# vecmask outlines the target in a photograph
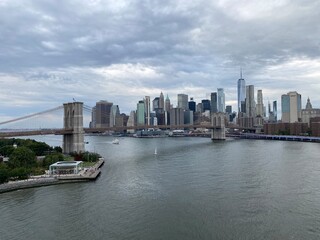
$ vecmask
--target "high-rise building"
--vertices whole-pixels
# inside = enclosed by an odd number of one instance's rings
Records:
[[[170,111],[170,125],[183,125],[184,123],[184,110],[181,108],[172,108]]]
[[[250,85],[246,86],[246,97],[245,101],[246,105],[246,117],[256,117],[256,110],[254,94],[254,85]]]
[[[162,92],[160,93],[159,102],[159,109],[162,109],[163,112],[165,107],[164,102],[164,96]]]
[[[264,112],[263,97],[262,90],[258,90],[257,95],[256,113],[256,115],[262,117],[264,116]]]
[[[273,101],[273,112],[275,123],[277,120],[277,101]]]
[[[165,100],[165,111],[168,112],[170,111],[171,106],[169,97],[168,94]]]
[[[228,105],[226,107],[226,113],[231,114],[232,112],[232,106]]]
[[[116,122],[117,118],[119,118],[120,114],[119,106],[117,105],[112,105],[110,115],[110,127],[113,127],[117,125]]]
[[[245,101],[246,95],[246,85],[245,81],[242,77],[242,69],[240,72],[240,80],[239,78],[237,86],[238,94],[238,112],[242,112],[244,111],[243,107],[241,107]]]
[[[196,112],[196,101],[195,103],[192,97],[191,97],[189,102],[188,105],[190,111]]]
[[[153,103],[153,111],[156,111],[154,112],[158,111],[159,107],[159,101],[160,103],[159,98],[160,97],[156,97],[156,99],[155,97],[152,103]]]
[[[281,96],[282,116],[282,122],[292,123],[297,122],[301,119],[301,95],[294,91],[295,92],[290,92]]]
[[[184,94],[178,94],[177,99],[178,97],[178,108],[180,108],[184,110],[187,110],[188,108],[188,95]]]
[[[146,123],[148,126],[151,125],[151,119],[150,114],[151,113],[150,109],[151,111],[150,106],[150,96],[145,96],[145,109]]]
[[[211,111],[210,100],[206,99],[205,99],[201,101],[202,105],[202,112],[209,111]]]
[[[90,123],[90,128],[95,128],[96,126],[96,107],[95,105],[92,109],[92,111],[91,115],[92,119]]]
[[[137,120],[137,125],[145,125],[145,104],[144,100],[140,100],[137,105],[137,114],[136,112]]]
[[[112,102],[104,101],[100,101],[96,103],[96,127],[98,128],[102,128],[109,127],[110,125],[111,108],[113,104]]]
[[[225,96],[224,89],[222,88],[218,88],[217,91],[217,108],[218,112],[225,112]]]
[[[215,113],[218,112],[217,105],[218,98],[217,93],[218,92],[215,92],[211,93],[211,104],[210,102],[211,109],[211,113]]]

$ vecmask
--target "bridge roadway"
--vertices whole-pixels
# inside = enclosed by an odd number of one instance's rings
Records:
[[[199,125],[166,125],[150,126],[146,125],[140,126],[131,126],[115,127],[93,128],[84,128],[84,133],[103,133],[109,131],[118,131],[131,130],[129,129],[135,130],[139,130],[152,128],[163,129],[172,129],[170,130],[179,129],[194,129],[198,128],[213,129],[214,127],[209,124],[205,124]],[[0,138],[5,138],[22,136],[45,135],[57,135],[72,134],[72,129],[65,129],[50,129],[28,130],[10,130],[10,129],[0,132]],[[242,128],[238,126],[233,125],[229,125],[225,128],[230,129],[250,130],[254,131],[256,128]]]

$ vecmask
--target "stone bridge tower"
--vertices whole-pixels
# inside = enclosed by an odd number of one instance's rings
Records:
[[[211,137],[212,140],[224,140],[226,139],[225,128],[225,114],[221,112],[216,112],[218,113],[213,113],[211,117],[211,124],[213,128],[212,130]]]
[[[72,130],[72,133],[65,133],[63,136],[63,153],[67,153],[68,154],[74,152],[84,152],[85,148],[84,147],[84,141],[83,118],[83,103],[81,102],[73,102],[71,103],[67,103],[63,104],[64,106],[64,129],[67,130]]]

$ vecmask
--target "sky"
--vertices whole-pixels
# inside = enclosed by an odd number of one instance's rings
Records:
[[[226,105],[232,105],[236,111],[237,97],[237,84],[241,68],[247,85],[251,84],[255,86],[255,91],[262,88],[265,105],[277,99],[279,110],[281,106],[281,95],[295,90],[302,95],[302,106],[304,107],[309,96],[313,107],[320,108],[320,1],[299,0],[236,0],[195,0],[191,1],[183,0],[65,0],[61,1],[49,0],[0,0],[0,122],[6,120],[56,107],[66,102],[81,101],[92,107],[98,100],[106,100],[119,105],[120,111],[128,114],[144,96],[158,97],[161,91],[170,98],[172,104],[176,106],[178,93],[186,93],[197,102],[209,98],[209,94],[220,88],[224,88],[226,99]]]

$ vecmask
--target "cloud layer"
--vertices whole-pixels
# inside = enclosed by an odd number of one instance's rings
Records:
[[[137,101],[148,95],[153,98],[159,95],[161,91],[169,96],[175,105],[177,93],[185,93],[199,101],[218,88],[225,88],[227,103],[236,106],[236,86],[240,67],[242,67],[247,84],[254,84],[257,89],[263,89],[264,101],[280,100],[281,95],[295,89],[302,95],[304,106],[309,95],[314,107],[320,108],[320,24],[320,2],[316,1],[259,0],[255,1],[244,0],[240,1],[223,0],[215,1],[120,0],[116,1],[102,0],[81,1],[77,0],[56,1],[46,0],[0,0],[0,117],[5,118],[23,115],[57,106],[74,98],[92,106],[99,100],[106,99],[120,105],[120,110],[127,113],[136,107]]]

